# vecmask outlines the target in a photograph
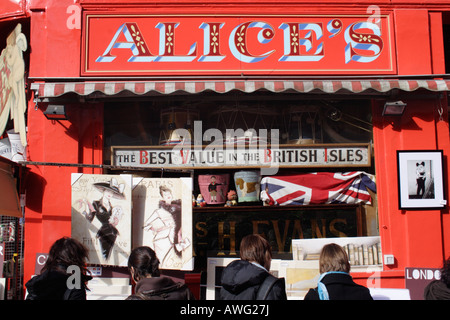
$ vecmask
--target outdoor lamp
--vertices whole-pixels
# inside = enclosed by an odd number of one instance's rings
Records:
[[[382,114],[382,116],[400,116],[403,114],[407,104],[399,100],[399,101],[389,101],[385,103],[384,108]]]
[[[52,120],[68,120],[67,113],[66,115],[65,105],[52,105],[50,104],[44,112],[44,116],[45,115],[47,119]]]

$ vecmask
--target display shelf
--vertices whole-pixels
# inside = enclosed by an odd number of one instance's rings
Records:
[[[314,210],[319,209],[324,210],[329,209],[329,210],[346,208],[347,209],[359,209],[361,205],[355,204],[332,204],[310,205],[299,205],[277,206],[266,206],[256,203],[248,203],[250,204],[243,205],[229,206],[229,207],[217,205],[208,205],[204,207],[193,207],[193,212],[205,212],[228,211],[256,211],[254,210],[263,211],[288,211],[297,209],[308,210]]]

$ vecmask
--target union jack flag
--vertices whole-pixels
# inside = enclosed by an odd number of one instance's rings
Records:
[[[276,205],[286,205],[331,204],[339,203],[352,204],[364,203],[371,204],[371,196],[367,189],[376,193],[375,176],[359,171],[343,173],[323,172],[265,177],[261,181],[261,189],[269,198]]]

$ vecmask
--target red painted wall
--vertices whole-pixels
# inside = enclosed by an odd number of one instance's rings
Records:
[[[74,0],[35,0],[30,3],[31,19],[31,27],[30,42],[31,50],[29,75],[31,78],[72,77],[79,77],[80,63],[81,19],[81,9],[78,5],[74,5]]]
[[[385,268],[384,272],[376,278],[377,284],[386,287],[404,287],[403,271],[405,267],[440,267],[444,258],[450,256],[450,216],[448,211],[402,211],[398,209],[396,151],[407,149],[444,149],[445,169],[448,170],[448,158],[450,149],[447,102],[430,99],[404,99],[408,104],[405,115],[396,120],[380,117],[384,101],[374,101],[373,108],[375,162],[377,176],[380,232],[384,254],[394,254],[397,264]],[[442,1],[428,1],[427,5],[433,5],[434,11],[429,13],[422,1],[332,1],[318,5],[316,2],[287,0],[274,7],[272,1],[260,1],[257,13],[285,12],[295,4],[299,11],[305,9],[317,12],[364,12],[367,6],[373,4],[380,5],[383,12],[392,10],[394,17],[398,71],[399,75],[439,74],[444,72],[441,16],[438,11],[446,4]],[[40,104],[39,109],[34,110],[34,102],[30,100],[28,114],[28,161],[102,164],[102,152],[103,104],[82,104],[69,106],[70,121],[52,122],[44,117],[45,104]],[[81,30],[76,27],[77,12],[69,10],[74,0],[37,0],[31,2],[30,69],[29,78],[78,78],[80,69],[80,48]],[[58,237],[70,235],[70,174],[81,169],[66,167],[34,166],[28,182],[25,233],[25,282],[34,274],[34,260],[37,252],[47,252],[49,247]],[[229,1],[216,1],[204,6],[205,1],[185,0],[160,3],[157,10],[173,12],[253,12],[254,4]],[[102,1],[82,0],[82,5],[86,8],[96,6]],[[356,275],[356,280],[367,286],[367,275]],[[437,108],[441,103],[444,108],[443,121],[439,120]],[[446,179],[447,199],[450,199],[448,173]],[[135,8],[139,8],[143,1],[134,0]],[[187,2],[199,5],[183,7]],[[94,170],[86,170],[85,173],[101,173]],[[105,6],[115,2],[103,0]]]
[[[404,100],[408,104],[404,115],[400,118],[381,117],[384,101],[378,101],[374,103],[373,112],[375,161],[378,192],[379,227],[383,254],[393,254],[395,258],[395,264],[391,266],[385,266],[385,271],[401,271],[408,267],[425,267],[438,268],[442,267],[444,249],[446,245],[448,254],[448,240],[445,234],[450,225],[441,219],[442,215],[440,210],[398,210],[398,195],[397,166],[396,151],[414,149],[418,150],[423,149],[431,150],[436,149],[443,149],[446,168],[449,151],[448,145],[449,141],[448,122],[444,120],[440,121],[436,111],[439,101],[433,99],[415,100]],[[399,280],[392,286],[401,287],[405,284]],[[448,186],[448,176],[444,177]],[[442,212],[448,214],[448,208]],[[448,200],[448,187],[446,197]]]
[[[27,199],[25,219],[25,235],[24,278],[26,282],[34,273],[36,253],[47,253],[54,241],[63,236],[71,236],[71,173],[102,173],[97,169],[80,169],[76,167],[41,165],[43,166],[31,166],[31,173],[27,181]],[[67,105],[69,120],[53,121],[47,120],[43,114],[47,105],[41,104],[38,110],[34,110],[34,103],[30,102],[28,113],[28,144],[27,155],[29,161],[74,164],[78,163],[95,164],[102,164],[103,104],[85,104],[81,109],[79,105]]]

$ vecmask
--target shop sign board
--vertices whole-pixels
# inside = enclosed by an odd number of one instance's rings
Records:
[[[367,14],[280,15],[224,15],[220,14],[208,15],[172,15],[91,13],[87,11],[84,16],[81,72],[83,76],[110,76],[213,75],[259,75],[263,74],[278,75],[321,74],[395,74],[396,70],[392,15],[388,14],[377,15],[376,19]]]
[[[36,253],[35,268],[34,274],[36,275],[40,274],[48,258],[49,254],[47,253]]]
[[[405,269],[405,286],[410,292],[411,300],[424,300],[424,290],[427,285],[433,281],[441,279],[441,269],[433,268],[423,268],[409,267]]]
[[[202,260],[202,252],[212,256],[239,256],[239,244],[244,236],[250,234],[260,234],[270,241],[274,257],[292,259],[292,239],[304,239],[329,238],[338,239],[342,237],[358,237],[362,231],[358,221],[358,209],[356,205],[340,205],[338,206],[319,207],[311,206],[289,207],[272,206],[256,207],[249,207],[239,210],[231,208],[209,207],[194,210],[193,219],[194,246],[197,258]]]
[[[205,146],[177,145],[173,147],[162,146],[158,147],[112,147],[112,165],[122,167],[147,168],[186,169],[198,169],[215,167],[220,168],[261,168],[338,167],[369,167],[371,163],[370,144],[357,144],[329,145],[281,145],[275,148],[270,146],[256,148],[251,146],[244,147],[234,146]]]

